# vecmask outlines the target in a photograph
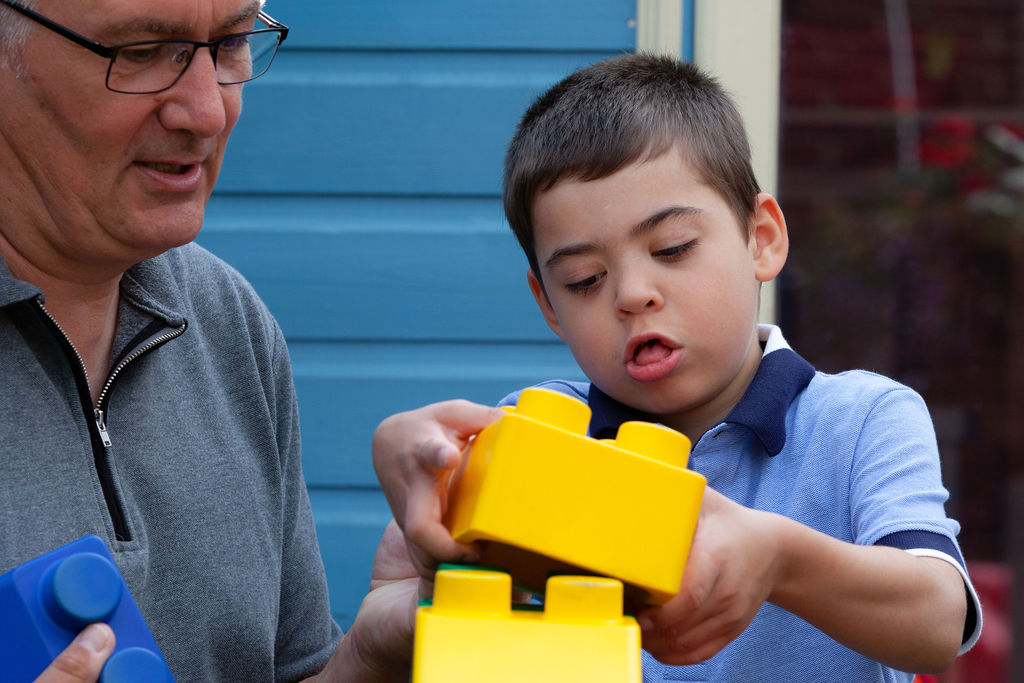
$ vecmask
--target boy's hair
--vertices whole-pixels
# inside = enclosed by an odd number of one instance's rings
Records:
[[[750,152],[743,122],[731,98],[716,80],[692,65],[671,58],[640,54],[629,54],[598,63],[571,74],[536,99],[523,116],[509,146],[505,159],[503,199],[506,216],[539,281],[540,272],[535,251],[532,209],[536,197],[564,179],[595,180],[607,177],[631,163],[655,158],[677,145],[704,181],[725,199],[746,232],[759,190],[750,161]]]

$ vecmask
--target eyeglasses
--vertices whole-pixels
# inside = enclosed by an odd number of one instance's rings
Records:
[[[108,46],[95,42],[11,0],[0,0],[0,4],[12,9],[67,39],[110,61],[105,82],[107,88],[115,92],[131,94],[151,94],[171,88],[188,68],[198,48],[205,47],[210,49],[219,85],[240,84],[257,78],[268,70],[281,42],[286,39],[289,29],[262,11],[256,17],[265,27],[221,37],[209,42],[184,40],[155,40]]]

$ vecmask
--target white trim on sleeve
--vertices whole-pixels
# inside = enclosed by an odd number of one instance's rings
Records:
[[[957,656],[962,655],[973,647],[980,637],[982,629],[982,610],[980,600],[964,567],[953,557],[946,553],[930,548],[918,548],[904,550],[909,554],[921,557],[932,557],[946,561],[955,567],[962,577],[965,585],[973,603],[977,617],[974,630],[970,636],[961,646]]]

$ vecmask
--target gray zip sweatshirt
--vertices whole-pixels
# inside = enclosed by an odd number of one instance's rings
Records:
[[[178,682],[297,680],[320,669],[334,650],[341,632],[330,616],[325,578],[301,468],[298,417],[288,354],[281,330],[250,286],[232,267],[193,243],[132,267],[123,277],[111,373],[97,407],[93,409],[80,359],[45,309],[37,288],[14,278],[0,258],[0,572],[88,533],[105,539]]]

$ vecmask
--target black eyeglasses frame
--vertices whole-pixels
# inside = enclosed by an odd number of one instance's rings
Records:
[[[140,41],[120,45],[108,46],[92,40],[12,0],[0,0],[0,4],[18,12],[48,29],[104,58],[109,60],[105,86],[112,91],[127,94],[151,94],[171,88],[186,70],[188,65],[180,71],[172,83],[162,89],[140,92],[118,90],[109,86],[109,79],[114,60],[119,50],[140,45],[159,43],[168,43],[189,44],[193,46],[192,55],[201,47],[208,47],[216,63],[216,49],[222,42],[244,35],[273,32],[279,33],[278,46],[287,38],[289,31],[287,26],[277,21],[261,10],[256,16],[269,27],[223,36],[212,41],[199,41],[175,39]],[[246,82],[252,80],[266,72],[264,71],[246,80],[219,84],[228,85]]]

